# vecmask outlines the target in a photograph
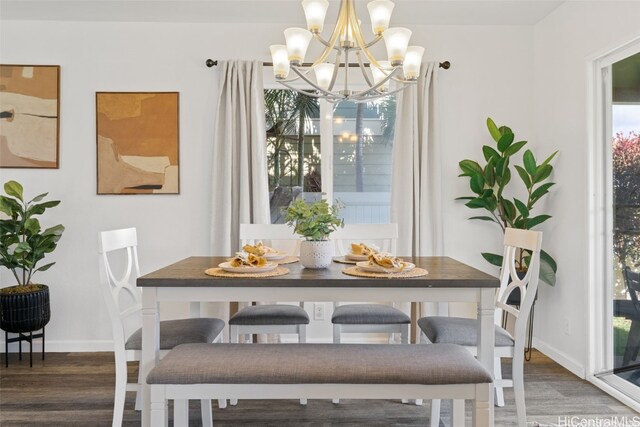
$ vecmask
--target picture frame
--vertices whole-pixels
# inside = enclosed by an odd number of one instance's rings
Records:
[[[96,92],[96,133],[97,195],[129,194],[179,194],[179,92]]]
[[[0,168],[20,168],[59,169],[60,127],[60,65],[34,65],[0,64]]]

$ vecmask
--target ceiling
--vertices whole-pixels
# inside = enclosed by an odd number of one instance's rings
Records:
[[[141,22],[248,23],[304,24],[304,15],[299,0],[0,0],[0,20],[104,21]],[[418,24],[439,25],[534,25],[565,2],[556,0],[397,0],[391,24],[414,25]],[[364,9],[367,0],[357,0],[363,20],[368,19]],[[330,13],[337,10],[338,0],[331,0]]]

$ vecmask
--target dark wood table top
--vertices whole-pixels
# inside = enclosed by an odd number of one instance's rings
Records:
[[[304,268],[299,262],[282,266],[290,270],[289,274],[275,277],[257,278],[226,278],[207,276],[204,271],[228,260],[228,257],[190,257],[143,276],[137,279],[137,286],[142,287],[297,287],[338,287],[342,288],[357,287],[395,287],[418,288],[443,287],[476,288],[499,288],[499,279],[449,257],[402,257],[405,261],[409,261],[429,272],[426,276],[411,278],[368,278],[351,276],[341,273],[348,265],[334,262],[326,269],[313,270]]]

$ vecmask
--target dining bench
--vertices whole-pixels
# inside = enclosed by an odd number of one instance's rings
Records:
[[[490,407],[492,396],[492,375],[463,347],[452,344],[426,346],[412,345],[338,344],[262,344],[254,345],[224,344],[184,344],[174,348],[152,369],[147,378],[151,391],[151,426],[167,426],[167,399],[173,399],[177,405],[186,405],[187,399],[331,399],[335,398],[350,399],[469,399],[474,401],[474,427],[490,427]],[[174,425],[188,425],[188,416],[174,420]],[[464,425],[464,420],[454,420],[455,425]]]

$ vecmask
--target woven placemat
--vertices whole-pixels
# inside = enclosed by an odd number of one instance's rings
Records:
[[[299,258],[294,256],[290,256],[283,258],[283,259],[271,261],[273,262],[279,264],[277,265],[290,264],[295,263],[299,261]]]
[[[216,267],[205,270],[205,274],[216,277],[237,278],[259,278],[280,276],[285,275],[289,273],[289,269],[282,267],[278,267],[273,270],[267,272],[255,273],[234,273],[228,272],[220,268]]]
[[[343,273],[348,275],[361,277],[376,278],[411,278],[424,276],[428,274],[428,271],[424,269],[416,267],[408,271],[397,273],[382,273],[366,272],[361,270],[357,267],[348,267],[343,270]]]
[[[350,264],[354,265],[358,262],[356,261],[345,258],[347,257],[341,256],[339,257],[334,257],[333,260],[335,262],[345,264]]]

